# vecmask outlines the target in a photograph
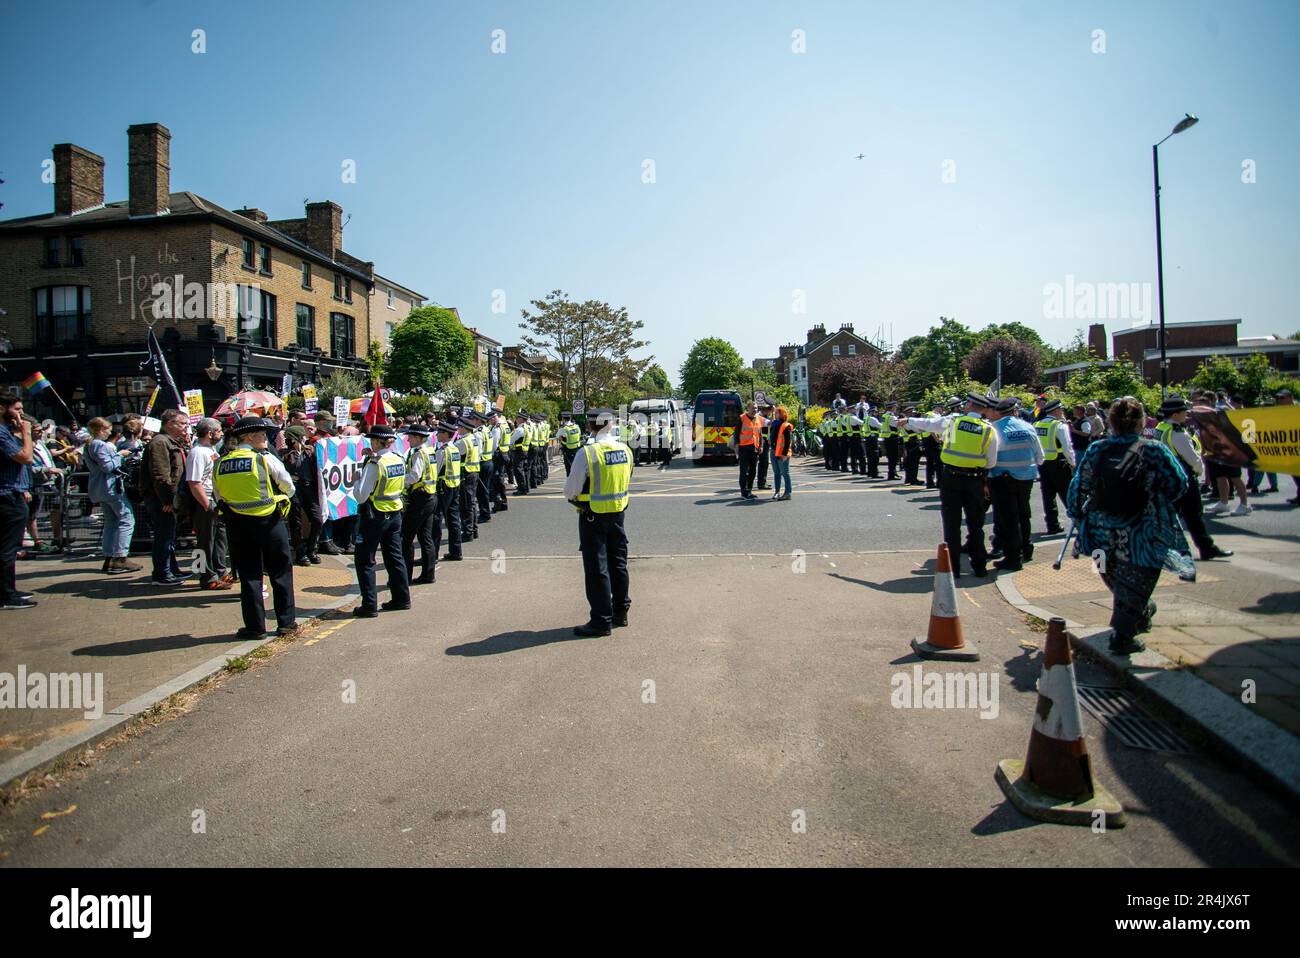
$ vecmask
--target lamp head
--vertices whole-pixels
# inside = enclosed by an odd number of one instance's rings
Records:
[[[1185,113],[1185,117],[1176,124],[1171,133],[1171,135],[1180,133],[1188,129],[1198,122],[1198,117]]]

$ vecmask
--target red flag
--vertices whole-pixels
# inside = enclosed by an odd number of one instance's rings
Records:
[[[377,379],[369,406],[363,418],[368,427],[382,424],[386,426],[387,422],[385,407],[380,391],[380,384]]]

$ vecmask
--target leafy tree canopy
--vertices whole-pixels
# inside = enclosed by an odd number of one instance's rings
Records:
[[[734,388],[743,367],[741,355],[728,341],[715,337],[708,337],[695,342],[680,369],[681,391],[690,403],[701,390]]]
[[[390,353],[386,365],[386,385],[405,392],[418,387],[430,391],[445,391],[445,385],[452,375],[472,364],[474,353],[473,338],[451,311],[435,304],[414,309],[393,331],[390,337]]]

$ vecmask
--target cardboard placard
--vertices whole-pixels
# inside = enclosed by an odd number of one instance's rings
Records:
[[[309,384],[303,386],[301,390],[304,402],[304,413],[308,418],[312,418],[318,410],[318,401],[316,387]]]
[[[201,390],[187,390],[183,394],[191,427],[196,426],[204,416],[204,398]]]

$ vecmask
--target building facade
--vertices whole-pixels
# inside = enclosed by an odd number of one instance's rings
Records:
[[[153,387],[146,345],[147,329],[152,325],[178,389],[202,389],[209,409],[245,385],[279,390],[286,374],[296,383],[318,382],[335,370],[348,370],[367,378],[366,347],[378,334],[370,317],[374,268],[342,250],[343,210],[331,201],[308,203],[301,219],[271,221],[258,209],[229,210],[195,193],[170,191],[170,132],[158,123],[134,125],[128,129],[129,199],[105,202],[102,156],[68,143],[54,146],[54,211],[0,222],[0,329],[6,344],[4,383],[11,385],[40,370],[80,417],[140,409]],[[34,412],[64,419],[61,408],[51,404]],[[162,394],[155,411],[175,405],[174,397]],[[40,408],[43,393],[31,399]]]
[[[819,372],[832,359],[863,356],[882,356],[882,349],[855,333],[853,323],[841,324],[838,330],[828,333],[823,324],[817,324],[808,330],[804,344],[787,344],[780,347],[779,354],[775,360],[761,360],[765,363],[771,363],[778,382],[790,385],[805,405],[820,401]]]
[[[413,309],[423,306],[427,298],[423,295],[375,273],[373,286],[370,291],[369,308],[372,324],[378,332],[378,340],[384,349],[388,350],[392,332],[410,313]]]

